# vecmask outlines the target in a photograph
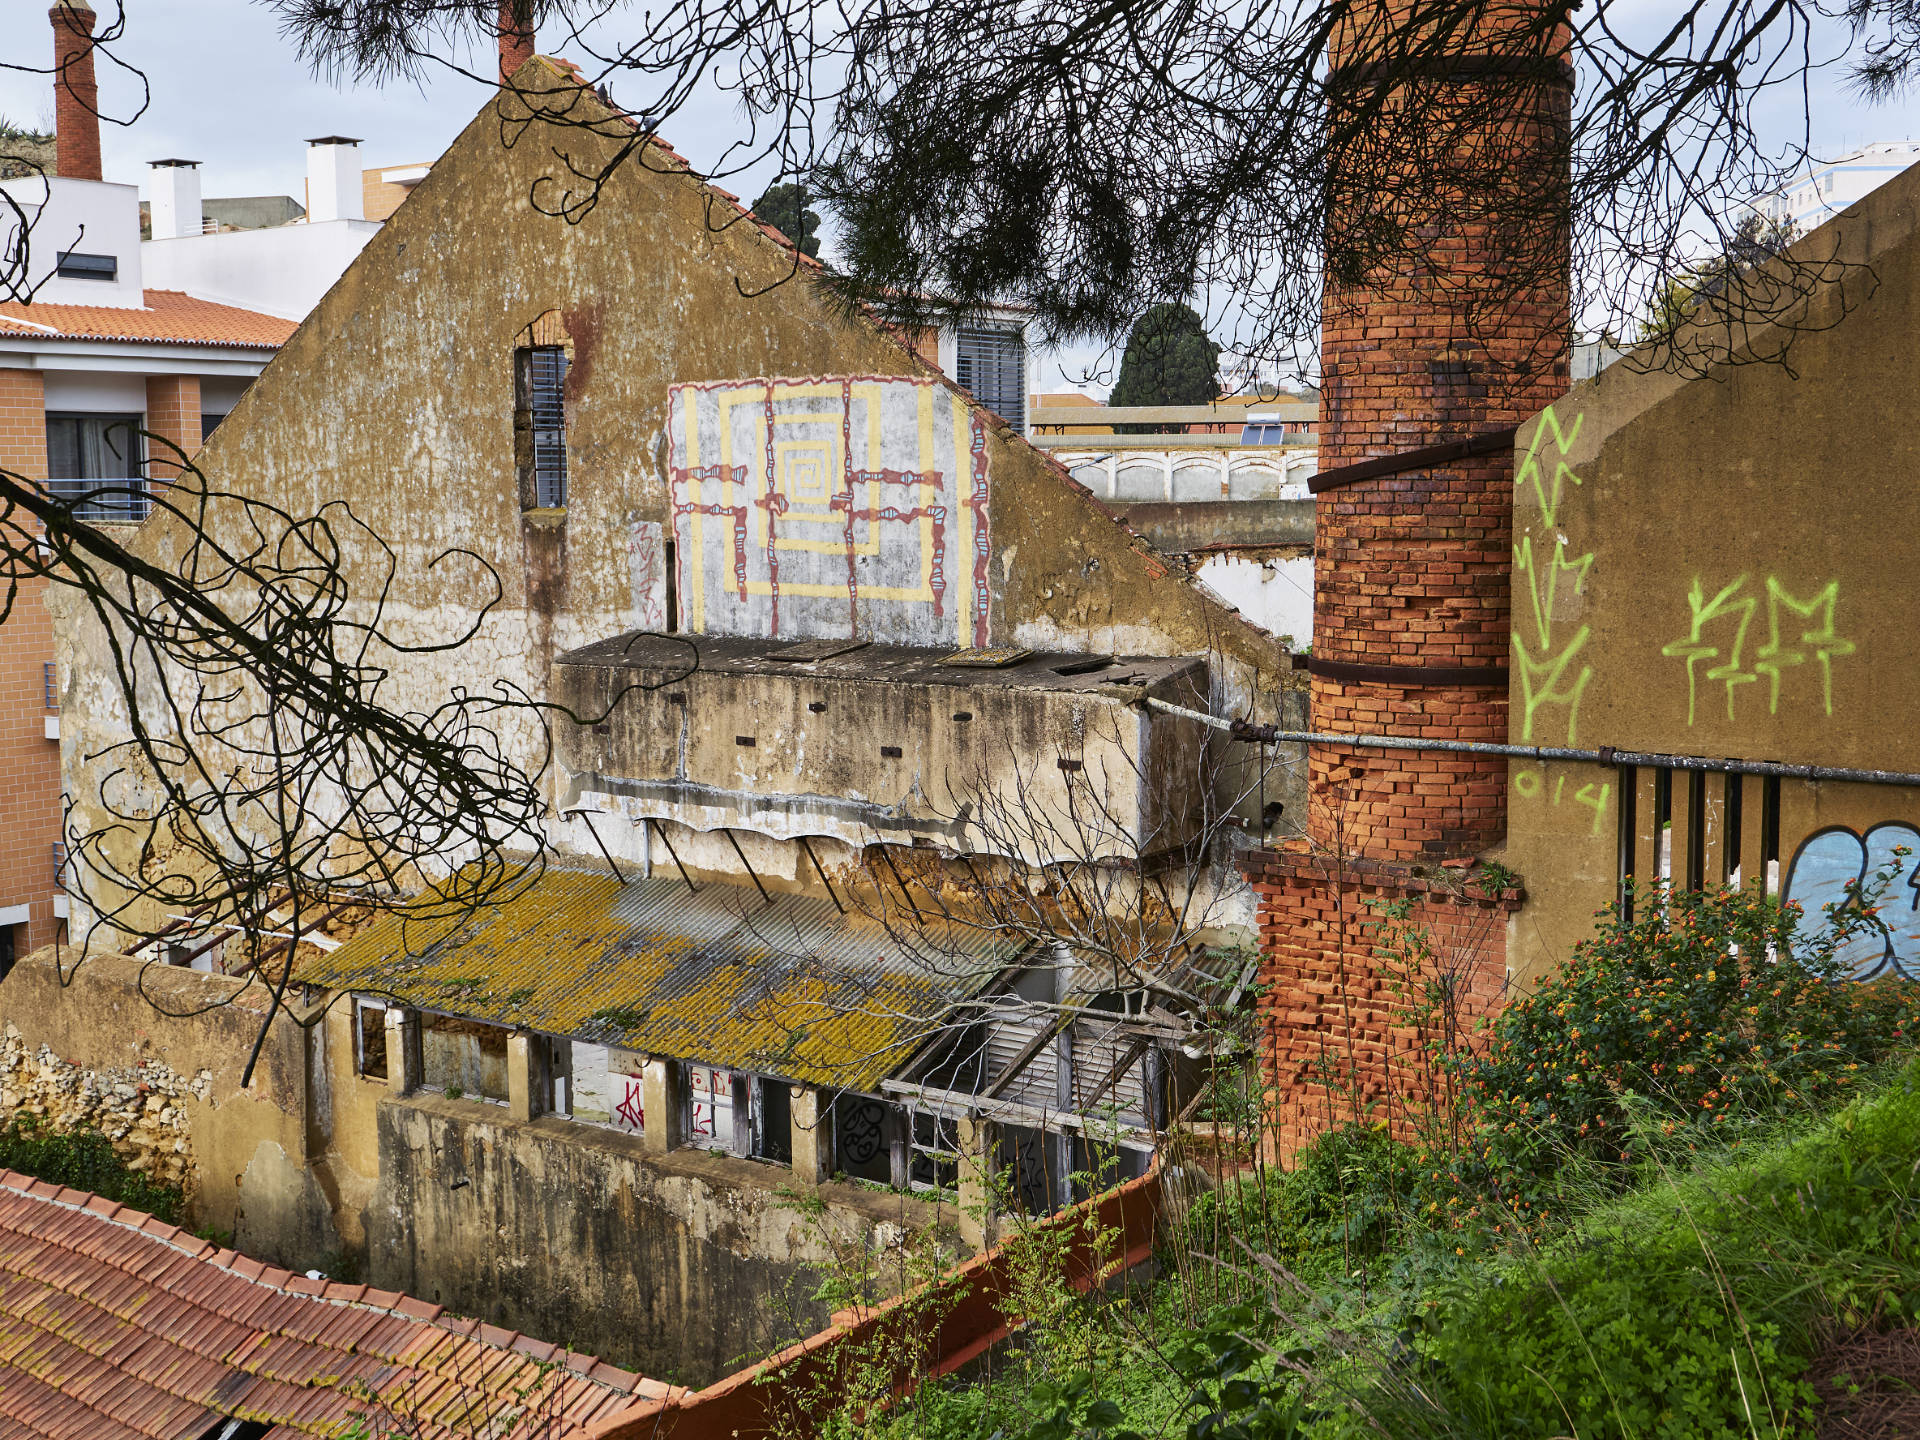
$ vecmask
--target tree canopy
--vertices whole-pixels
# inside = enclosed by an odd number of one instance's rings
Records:
[[[812,198],[806,186],[798,181],[774,185],[761,194],[751,207],[758,217],[782,231],[806,256],[818,258],[820,243],[816,233],[821,222],[821,216],[811,208]]]
[[[1058,0],[1049,6],[948,0],[665,0],[642,11],[589,0],[542,0],[533,7],[543,50],[569,56],[648,130],[664,130],[716,85],[739,100],[740,130],[710,172],[803,175],[836,221],[839,257],[827,283],[910,324],[948,322],[996,303],[1023,306],[1041,343],[1113,338],[1166,295],[1193,296],[1215,335],[1254,364],[1311,379],[1328,279],[1456,285],[1464,276],[1428,271],[1435,223],[1459,233],[1494,224],[1547,239],[1511,247],[1497,282],[1517,297],[1572,269],[1571,313],[1586,332],[1625,334],[1692,258],[1726,251],[1742,204],[1796,174],[1810,151],[1810,74],[1828,66],[1871,97],[1907,86],[1920,50],[1920,7],[1911,0],[1687,0],[1661,7],[1616,0]],[[289,34],[317,66],[357,78],[393,78],[460,61],[470,43],[499,33],[496,0],[270,0]],[[1558,163],[1519,176],[1492,134],[1542,85],[1566,87]],[[1834,264],[1792,258],[1788,282],[1718,296],[1733,325],[1791,316],[1810,285],[1836,276]],[[647,151],[636,141],[604,164],[587,163],[569,193],[585,194]],[[580,164],[563,139],[555,155]]]
[[[1168,302],[1151,307],[1132,326],[1122,357],[1119,375],[1108,402],[1115,406],[1196,405],[1210,402],[1219,394],[1218,363],[1220,347],[1208,337],[1202,318],[1184,303]]]

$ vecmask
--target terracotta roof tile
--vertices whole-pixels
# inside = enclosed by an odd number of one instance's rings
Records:
[[[280,1439],[338,1433],[365,1414],[367,1392],[383,1396],[404,1417],[419,1418],[421,1434],[441,1434],[431,1406],[532,1387],[550,1392],[555,1411],[584,1419],[603,1415],[648,1381],[514,1333],[446,1318],[440,1306],[368,1287],[321,1284],[206,1243],[130,1210],[0,1171],[0,1434],[28,1439],[165,1440],[204,1433],[228,1417],[260,1420]],[[565,1357],[566,1369],[542,1370],[536,1356]]]
[[[221,346],[273,350],[285,342],[297,327],[296,322],[194,297],[179,291],[145,290],[143,308],[44,303],[0,302],[0,336],[58,340],[107,340]]]

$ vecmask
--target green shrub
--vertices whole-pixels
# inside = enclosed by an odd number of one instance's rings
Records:
[[[1642,896],[1633,921],[1610,916],[1555,975],[1505,1008],[1494,1024],[1485,1055],[1461,1060],[1463,1100],[1474,1120],[1473,1142],[1443,1178],[1465,1188],[1468,1213],[1496,1193],[1526,1221],[1554,1202],[1553,1174],[1572,1157],[1622,1171],[1656,1149],[1726,1143],[1789,1112],[1823,1104],[1855,1087],[1863,1071],[1908,1044],[1915,1027],[1915,988],[1901,980],[1863,985],[1846,980],[1833,952],[1850,934],[1873,923],[1871,905],[1851,911],[1812,936],[1798,932],[1798,912],[1753,889],[1661,890]]]
[[[15,1115],[0,1130],[0,1167],[31,1175],[42,1180],[93,1193],[146,1212],[170,1223],[178,1223],[185,1207],[181,1190],[156,1182],[125,1164],[108,1139],[96,1130],[54,1131],[32,1116]]]
[[[1308,1277],[1348,1272],[1390,1254],[1402,1241],[1401,1227],[1420,1191],[1419,1151],[1393,1139],[1384,1122],[1345,1125],[1322,1134],[1296,1154],[1291,1170],[1265,1170],[1201,1198],[1189,1224],[1196,1242],[1216,1250],[1229,1237],[1272,1254]]]

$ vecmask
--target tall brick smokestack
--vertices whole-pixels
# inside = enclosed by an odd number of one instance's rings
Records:
[[[1565,32],[1544,19],[1541,0],[1361,0],[1331,44],[1333,78],[1350,77],[1357,102],[1377,100],[1381,73],[1412,77],[1411,84],[1357,122],[1334,112],[1333,192],[1323,313],[1322,472],[1497,431],[1526,419],[1566,390],[1569,298],[1565,210],[1571,89]],[[1469,741],[1506,741],[1511,606],[1511,445],[1484,456],[1416,466],[1321,493],[1318,508],[1311,696],[1315,731],[1412,734]],[[1362,751],[1328,744],[1309,750],[1309,835],[1324,847],[1389,862],[1465,855],[1500,841],[1505,833],[1505,761],[1439,753]],[[1391,206],[1419,247],[1412,258],[1390,245],[1378,260],[1352,248],[1352,234]],[[1392,166],[1401,160],[1441,179],[1395,185]]]
[[[93,48],[95,13],[81,0],[63,0],[49,11],[54,34],[56,142],[56,170],[60,177],[98,181],[103,178]]]
[[[1315,732],[1506,741],[1511,599],[1512,442],[1503,432],[1564,392],[1569,321],[1567,196],[1571,85],[1564,33],[1550,22],[1566,0],[1356,0],[1330,49],[1330,162],[1311,691]],[[1247,873],[1261,900],[1263,1067],[1274,1097],[1271,1143],[1290,1154],[1335,1122],[1384,1118],[1403,1129],[1431,1074],[1429,1045],[1451,1043],[1504,1003],[1507,894],[1491,894],[1435,862],[1472,855],[1504,838],[1506,762],[1434,751],[1377,751],[1331,743],[1310,745],[1307,837],[1248,854]],[[1381,903],[1400,905],[1434,960],[1417,980],[1382,950]],[[1479,455],[1441,448],[1487,434]],[[1433,1014],[1424,987],[1444,979],[1445,997]]]
[[[535,29],[531,13],[531,0],[501,0],[498,25],[500,76],[504,84],[535,54]]]

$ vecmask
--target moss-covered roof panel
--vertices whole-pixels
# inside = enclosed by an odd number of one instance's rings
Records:
[[[708,883],[695,894],[677,877],[623,883],[608,874],[554,868],[504,901],[459,923],[422,919],[423,909],[395,911],[328,954],[302,962],[297,977],[306,984],[387,996],[420,1009],[818,1084],[869,1090],[906,1061],[955,1003],[982,988],[1018,953],[1019,945],[979,931],[955,930],[920,944],[904,944],[882,926],[810,896],[777,895],[768,903],[755,891]]]

